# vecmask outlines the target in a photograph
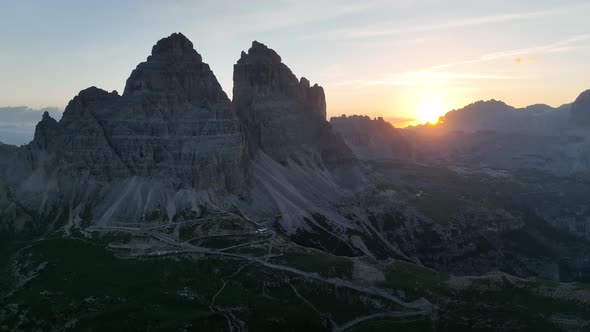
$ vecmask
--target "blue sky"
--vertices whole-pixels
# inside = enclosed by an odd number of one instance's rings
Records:
[[[188,37],[210,65],[227,93],[231,96],[233,64],[253,40],[258,40],[275,49],[296,75],[306,77],[326,88],[329,115],[358,113],[389,118],[398,124],[425,121],[441,113],[479,99],[500,99],[515,106],[544,103],[554,106],[573,101],[580,92],[590,87],[590,1],[568,0],[481,1],[451,0],[374,0],[360,1],[336,0],[170,1],[12,1],[0,0],[0,106],[63,107],[80,90],[93,85],[109,90],[122,91],[126,79],[134,67],[146,58],[155,41],[178,30]]]

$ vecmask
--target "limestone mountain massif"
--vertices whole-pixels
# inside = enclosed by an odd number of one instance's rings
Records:
[[[20,148],[3,148],[11,157],[2,160],[11,160],[3,175],[17,196],[26,206],[43,211],[60,204],[65,204],[77,211],[91,208],[95,220],[105,223],[123,220],[135,220],[153,209],[162,209],[170,219],[179,211],[194,209],[204,204],[213,204],[222,206],[243,205],[254,214],[263,211],[276,215],[288,209],[291,216],[306,214],[317,202],[311,201],[321,195],[322,186],[331,193],[339,191],[338,174],[354,168],[356,159],[341,138],[333,132],[326,118],[326,103],[323,89],[304,78],[298,79],[282,61],[275,51],[256,41],[247,53],[243,53],[235,66],[233,103],[226,95],[210,68],[184,35],[176,33],[157,42],[148,58],[134,69],[127,81],[123,95],[93,87],[83,90],[69,102],[59,122],[45,112],[36,128],[34,141]],[[277,200],[276,190],[291,193],[292,197]],[[302,186],[319,188],[310,197]],[[297,168],[299,180],[294,180],[292,167]],[[19,169],[18,174],[9,173],[12,168]],[[321,186],[310,185],[317,180]]]
[[[81,91],[67,106],[59,123],[45,116],[39,124],[31,147],[53,154],[57,162],[50,167],[53,172],[78,178],[85,177],[92,181],[107,183],[133,177],[150,177],[164,180],[173,188],[189,187],[199,189],[227,190],[233,192],[243,189],[244,175],[241,165],[245,156],[245,144],[237,118],[231,110],[231,103],[209,68],[193,48],[192,43],[181,34],[175,34],[156,43],[146,62],[139,64],[128,79],[122,97],[115,91],[109,92],[93,87]]]
[[[550,178],[544,191],[554,192],[556,188],[574,188],[563,197],[543,196],[555,202],[554,209],[535,209],[536,200],[521,199],[529,190],[521,185],[528,182],[506,171],[526,167],[586,170],[585,156],[576,153],[577,136],[550,137],[538,134],[544,127],[537,128],[533,135],[482,133],[482,124],[502,123],[487,110],[501,107],[500,114],[520,119],[520,112],[537,116],[567,111],[537,106],[520,111],[496,101],[475,104],[450,114],[443,124],[458,124],[451,130],[425,128],[397,129],[382,119],[354,116],[326,119],[326,99],[323,88],[304,78],[297,78],[274,50],[255,40],[234,66],[233,101],[228,98],[211,70],[184,34],[176,33],[157,42],[147,60],[137,66],[128,79],[122,95],[93,87],[83,90],[69,102],[59,122],[46,113],[36,127],[34,141],[23,146],[0,145],[0,172],[3,206],[10,206],[11,214],[34,211],[11,225],[20,229],[36,215],[52,220],[65,220],[64,232],[86,227],[122,225],[177,226],[189,217],[215,211],[280,234],[298,244],[345,256],[366,256],[376,259],[399,258],[457,274],[483,274],[500,269],[520,276],[540,275],[554,279],[575,280],[590,278],[589,264],[574,254],[590,252],[589,233],[582,230],[586,213],[579,188],[560,178]],[[577,159],[557,158],[563,140],[574,142],[568,151]],[[455,133],[460,123],[474,124],[472,133]],[[536,147],[545,154],[536,157],[529,147]],[[575,209],[566,210],[573,202],[579,202]],[[535,253],[536,248],[546,253],[541,257]],[[535,251],[521,244],[535,244]],[[473,116],[482,113],[488,121]],[[180,236],[176,227],[171,236]],[[553,237],[556,228],[561,237]]]

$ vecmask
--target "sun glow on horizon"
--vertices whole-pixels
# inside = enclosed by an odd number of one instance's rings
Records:
[[[450,110],[448,101],[443,96],[436,94],[427,94],[420,97],[415,108],[416,112],[416,118],[419,123],[424,124],[426,123],[437,124],[439,120],[439,117],[444,116],[446,112]]]

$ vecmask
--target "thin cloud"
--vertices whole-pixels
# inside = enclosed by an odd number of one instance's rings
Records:
[[[535,55],[542,54],[565,52],[578,48],[575,44],[583,41],[590,40],[590,34],[580,34],[555,42],[549,44],[526,48],[506,50],[485,54],[476,58],[443,64],[431,67],[432,70],[444,69],[461,65],[477,63],[491,61],[506,58],[516,58],[528,55],[537,54]]]
[[[433,24],[418,25],[403,27],[391,27],[387,25],[372,25],[358,28],[317,33],[304,37],[307,39],[359,39],[375,37],[381,37],[402,34],[454,28],[463,27],[522,20],[557,15],[582,7],[589,7],[590,3],[578,3],[576,4],[551,8],[542,10],[514,13],[473,17],[457,18]]]
[[[413,76],[417,78],[428,79],[451,80],[457,79],[480,80],[505,80],[520,79],[521,77],[510,76],[502,75],[482,74],[476,73],[463,73],[449,72],[427,71],[419,71],[406,74],[408,76]]]
[[[384,79],[368,79],[364,80],[350,80],[337,82],[332,86],[345,86],[366,87],[383,85],[396,86],[433,86],[440,85],[442,82],[434,82],[414,80]]]
[[[460,27],[479,25],[491,23],[497,23],[509,21],[526,19],[550,15],[562,11],[563,9],[558,10],[549,10],[500,15],[490,16],[485,16],[470,18],[464,18],[454,19],[449,21],[436,24],[410,27],[398,29],[372,30],[360,31],[354,31],[348,36],[352,38],[358,38],[377,37],[412,32],[416,32],[436,30]]]
[[[401,0],[393,1],[376,0],[363,2],[330,0],[322,1],[297,1],[285,0],[279,1],[256,1],[256,5],[249,5],[244,10],[232,13],[228,15],[214,16],[200,22],[200,24],[215,33],[223,35],[242,35],[248,33],[257,33],[326,21],[348,16],[362,15],[365,11],[394,6],[402,7],[406,2]],[[228,6],[234,5],[232,1],[228,1]],[[196,5],[194,10],[198,10],[198,6]]]
[[[414,72],[409,72],[396,75],[390,78],[381,79],[355,80],[342,81],[335,84],[337,86],[344,86],[351,85],[359,87],[377,86],[381,85],[402,86],[440,86],[461,85],[465,84],[469,81],[478,80],[506,80],[523,79],[523,77],[500,75],[473,73],[465,73],[434,71],[416,71]]]

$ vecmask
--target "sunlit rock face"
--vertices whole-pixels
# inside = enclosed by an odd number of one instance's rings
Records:
[[[252,154],[260,149],[277,161],[284,162],[302,150],[313,150],[318,152],[323,162],[330,164],[354,160],[353,155],[341,139],[335,135],[326,119],[326,102],[323,88],[317,85],[310,86],[310,82],[304,78],[298,79],[282,61],[280,56],[273,50],[255,40],[247,53],[242,52],[241,57],[234,66],[234,79],[233,102],[249,141]]]
[[[571,117],[572,123],[576,126],[590,126],[590,90],[586,90],[579,95],[573,104],[571,110]]]
[[[62,175],[77,177],[87,177],[100,182],[110,182],[134,176],[159,179],[174,188],[186,187],[215,190],[240,191],[244,185],[244,172],[245,142],[239,128],[239,123],[231,108],[231,103],[207,64],[202,62],[201,56],[194,50],[191,42],[181,34],[177,33],[161,40],[153,47],[151,56],[134,70],[128,79],[123,96],[93,87],[83,90],[67,106],[59,123],[45,116],[38,126],[32,146],[55,155],[55,164],[45,166]]]
[[[331,117],[330,122],[335,131],[342,136],[348,146],[350,146],[357,158],[364,160],[399,159],[407,159],[411,157],[411,145],[394,126],[380,117],[375,119],[365,116],[354,115],[350,116],[343,115],[339,117]]]

